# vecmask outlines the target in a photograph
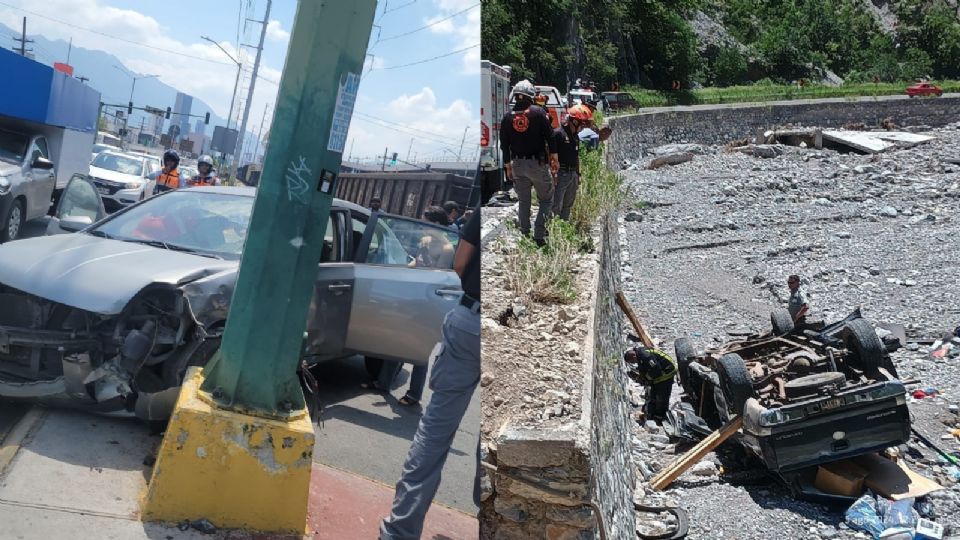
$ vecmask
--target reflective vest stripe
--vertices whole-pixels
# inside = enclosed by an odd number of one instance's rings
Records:
[[[157,183],[171,188],[179,188],[180,184],[179,171],[175,170],[170,173],[161,173],[158,178]]]

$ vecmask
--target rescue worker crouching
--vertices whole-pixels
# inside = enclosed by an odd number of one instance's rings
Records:
[[[507,179],[513,182],[519,201],[518,216],[521,233],[528,237],[531,228],[530,217],[532,201],[531,188],[536,190],[539,206],[532,237],[538,245],[545,245],[546,225],[551,216],[554,186],[553,177],[559,168],[556,143],[552,135],[551,120],[546,110],[532,103],[537,91],[530,81],[522,80],[514,87],[515,101],[513,110],[504,116],[500,129],[500,143]]]
[[[654,348],[642,347],[635,347],[627,350],[624,354],[624,361],[629,365],[628,376],[636,382],[648,387],[647,395],[643,408],[644,417],[649,420],[660,422],[664,421],[668,410],[675,377],[677,373],[677,365],[674,359],[664,352]]]
[[[184,186],[184,182],[178,169],[180,158],[176,151],[172,150],[166,150],[163,155],[163,169],[157,178],[153,193],[155,195],[167,191],[180,188]]]
[[[201,155],[198,161],[197,169],[199,174],[187,181],[187,185],[191,187],[206,186],[216,186],[220,185],[220,180],[216,175],[213,168],[213,159],[208,155]]]

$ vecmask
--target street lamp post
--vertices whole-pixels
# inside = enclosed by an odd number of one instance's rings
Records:
[[[136,81],[139,79],[155,78],[159,76],[154,74],[137,76],[130,73],[124,68],[117,65],[113,66],[131,78],[132,82],[129,102],[132,103],[133,99]],[[125,133],[128,131],[129,123],[129,113],[125,116],[124,127]],[[121,142],[125,140],[126,134],[121,138]]]
[[[237,72],[229,109],[226,128],[229,131],[232,114],[240,76],[242,68],[242,63],[236,59],[220,45],[220,44],[206,36],[201,36],[202,39],[212,43],[218,47],[227,57],[237,65]]]

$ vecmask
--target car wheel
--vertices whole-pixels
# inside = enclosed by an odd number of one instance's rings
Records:
[[[871,379],[878,379],[880,375],[879,368],[884,360],[882,343],[871,325],[864,319],[856,319],[847,323],[844,328],[843,335],[844,344],[849,353],[848,358],[851,366],[860,370]]]
[[[365,369],[368,375],[372,379],[376,379],[378,378],[383,365],[383,360],[380,358],[370,357],[364,356],[364,363]]]
[[[748,399],[755,396],[751,377],[743,359],[736,352],[720,356],[717,367],[720,384],[728,408],[737,415],[742,415],[745,404]]]
[[[188,367],[195,366],[205,366],[212,358],[219,348],[221,343],[221,336],[217,336],[209,338],[198,344],[189,345],[181,354],[171,358],[163,364],[162,370],[164,383],[169,387],[178,386],[182,384]]]
[[[0,232],[0,243],[16,240],[20,235],[24,221],[24,207],[23,200],[18,198],[13,203],[3,224],[3,228]]]
[[[694,390],[690,380],[689,367],[690,364],[696,356],[696,352],[689,338],[677,338],[674,344],[680,382],[681,386],[686,394],[690,396],[694,396]]]
[[[778,336],[786,335],[792,332],[795,327],[793,319],[788,310],[784,309],[779,309],[771,312],[770,316],[773,333]]]
[[[845,383],[846,379],[845,374],[838,372],[822,372],[809,375],[788,381],[784,385],[784,391],[788,399],[817,394],[821,388],[833,388],[838,389]]]

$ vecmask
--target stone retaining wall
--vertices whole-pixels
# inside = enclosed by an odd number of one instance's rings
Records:
[[[598,521],[591,506],[591,501],[599,507],[607,538],[632,538],[635,533],[635,513],[632,503],[636,479],[630,456],[631,430],[626,378],[619,364],[623,336],[620,315],[614,296],[620,285],[619,241],[615,212],[610,212],[600,222],[599,262],[590,289],[592,309],[588,319],[589,331],[582,350],[584,387],[581,418],[555,430],[517,430],[506,427],[497,438],[488,460],[499,468],[492,476],[493,495],[481,505],[482,538],[513,539],[546,538],[553,540],[583,540],[597,538]]]
[[[609,119],[609,123],[614,129],[614,134],[608,142],[607,160],[617,171],[622,160],[638,161],[642,150],[670,143],[725,144],[733,140],[755,136],[758,131],[789,125],[831,128],[837,128],[848,123],[863,123],[868,126],[877,126],[885,118],[892,118],[898,126],[921,126],[939,127],[960,120],[960,97],[910,99],[904,96],[877,98],[862,98],[858,100],[836,99],[773,102],[766,104],[737,104],[710,106],[676,107],[668,110],[662,109]]]

